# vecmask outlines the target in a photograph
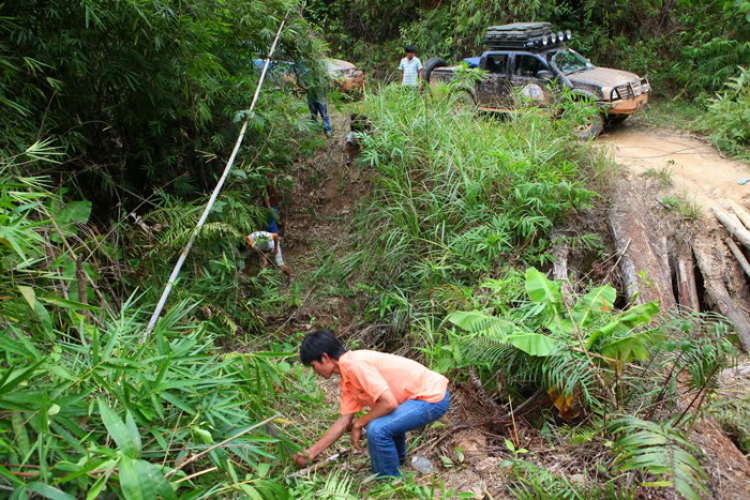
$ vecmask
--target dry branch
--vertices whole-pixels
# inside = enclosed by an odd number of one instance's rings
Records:
[[[743,254],[741,250],[734,242],[731,238],[725,238],[725,242],[731,251],[746,274],[750,277],[750,264]]]

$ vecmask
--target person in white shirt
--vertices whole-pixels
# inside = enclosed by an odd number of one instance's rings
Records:
[[[402,86],[414,87],[419,85],[421,88],[422,82],[422,63],[416,56],[416,48],[410,45],[406,47],[406,57],[401,60],[399,68],[402,74],[401,81]]]
[[[292,280],[291,272],[289,266],[284,263],[280,246],[280,243],[278,234],[265,231],[256,231],[246,237],[246,241],[249,248],[254,249],[258,251],[264,264],[267,265],[267,258],[265,254],[271,254],[274,258],[275,264],[282,269],[290,283]],[[247,273],[250,265],[249,254],[246,260],[245,273]]]

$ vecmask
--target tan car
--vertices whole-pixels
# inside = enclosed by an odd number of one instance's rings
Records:
[[[366,79],[363,71],[350,62],[336,59],[326,59],[325,61],[328,73],[337,89],[343,93],[356,92],[364,92]]]

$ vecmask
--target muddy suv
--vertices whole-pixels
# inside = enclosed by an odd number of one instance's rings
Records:
[[[573,37],[570,31],[554,33],[550,27],[550,23],[516,23],[507,25],[492,27],[487,30],[485,41],[488,48],[480,57],[463,59],[471,67],[479,67],[488,73],[474,85],[465,84],[458,87],[472,104],[483,111],[508,112],[512,110],[514,98],[519,93],[529,100],[538,102],[541,106],[552,106],[560,99],[562,86],[570,89],[574,97],[587,98],[596,103],[602,111],[600,115],[588,119],[586,124],[579,128],[577,135],[587,138],[597,136],[603,129],[605,120],[610,123],[622,122],[631,114],[646,104],[651,89],[648,80],[626,71],[596,67],[588,60],[564,44]],[[442,58],[430,58],[425,66],[424,79],[430,84],[440,81],[448,82],[452,79],[458,66],[449,67]]]

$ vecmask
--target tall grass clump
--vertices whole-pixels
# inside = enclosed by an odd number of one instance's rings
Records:
[[[217,344],[228,328],[198,317],[198,298],[215,295],[221,286],[187,280],[181,300],[174,300],[150,336],[144,336],[145,325],[154,302],[134,285],[121,302],[96,259],[86,260],[87,251],[111,243],[88,237],[91,203],[82,199],[63,203],[49,178],[17,175],[24,162],[39,160],[54,162],[60,151],[39,142],[22,153],[0,161],[0,303],[0,484],[0,498],[50,498],[61,499],[110,497],[127,499],[228,497],[242,494],[254,498],[288,498],[284,484],[272,476],[283,469],[283,450],[296,450],[278,429],[265,425],[291,407],[314,401],[312,379],[283,361],[289,352],[224,353]],[[299,386],[279,397],[292,384]]]
[[[456,105],[456,98],[450,92],[433,96],[387,87],[377,94],[368,96],[363,104],[364,111],[373,123],[372,133],[363,139],[365,146],[361,161],[362,167],[373,169],[371,198],[358,220],[362,234],[361,251],[355,257],[359,265],[384,289],[396,286],[405,292],[407,300],[431,300],[437,290],[450,286],[474,285],[483,277],[498,277],[509,264],[541,265],[549,261],[550,231],[569,214],[589,208],[597,196],[591,184],[607,165],[593,148],[574,139],[569,122],[552,120],[552,112],[538,109],[526,110],[507,120],[476,115],[473,109]]]

